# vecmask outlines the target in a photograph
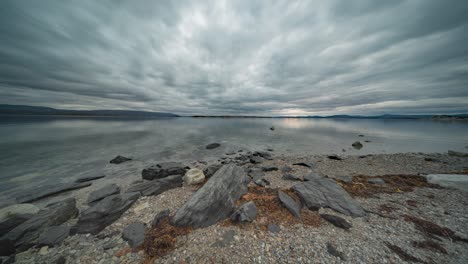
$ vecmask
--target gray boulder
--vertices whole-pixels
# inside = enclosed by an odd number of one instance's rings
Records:
[[[83,188],[88,187],[92,185],[92,183],[90,182],[77,183],[73,182],[74,183],[70,183],[48,186],[46,186],[39,189],[36,189],[25,195],[16,199],[18,203],[28,203],[40,200],[47,197],[59,194],[65,192],[69,191]]]
[[[352,226],[352,224],[347,221],[343,218],[335,215],[325,214],[320,214],[321,217],[335,226],[346,230],[350,229]]]
[[[251,222],[256,219],[257,212],[257,208],[254,202],[250,201],[245,203],[239,206],[239,207],[231,216],[231,220],[235,222]]]
[[[0,236],[4,235],[15,227],[19,225],[32,217],[39,212],[39,208],[31,204],[16,204],[0,209]]]
[[[90,205],[105,198],[106,197],[111,195],[120,193],[120,187],[115,184],[109,184],[104,187],[99,189],[92,192],[88,197],[87,203]]]
[[[212,164],[210,165],[204,169],[203,173],[204,173],[206,178],[209,178],[213,176],[220,167],[221,169],[222,164]]]
[[[132,160],[133,159],[122,156],[119,155],[117,156],[109,162],[112,164],[118,164],[128,161]]]
[[[323,177],[310,175],[311,176],[307,177],[308,181],[293,186],[293,190],[298,194],[302,201],[309,209],[314,210],[324,207],[328,207],[346,215],[357,217],[364,216],[365,212],[358,202],[357,202],[343,189],[332,179]]]
[[[68,226],[63,225],[61,226],[53,226],[49,227],[39,236],[38,240],[37,245],[42,246],[47,246],[51,247],[59,244],[69,236],[70,232],[70,227]]]
[[[73,229],[73,233],[87,233],[96,234],[112,223],[116,220],[140,197],[140,193],[136,192],[132,193],[117,194],[109,196],[98,202],[91,207],[87,209],[82,212],[77,223]]]
[[[300,215],[301,205],[298,203],[292,198],[282,191],[280,189],[278,192],[278,196],[283,205],[296,217],[300,219],[301,217]]]
[[[122,237],[124,240],[128,241],[129,245],[134,249],[141,245],[144,242],[145,238],[145,234],[146,228],[144,224],[140,222],[134,222],[126,227],[123,232]]]
[[[165,162],[143,169],[142,174],[142,178],[148,180],[160,179],[171,175],[185,175],[186,171],[189,168],[185,166],[178,162]]]
[[[242,168],[233,164],[229,164],[222,167],[206,182],[204,186],[197,191],[184,206],[178,210],[172,222],[178,226],[191,226],[195,228],[206,227],[211,225],[230,216],[234,210],[236,201],[240,199],[247,191],[247,185],[250,179]]]
[[[54,203],[48,205],[36,215],[13,229],[1,238],[0,239],[1,240],[7,239],[14,242],[16,248],[21,251],[25,250],[36,244],[37,240],[40,235],[47,227],[52,226],[61,225],[71,218],[75,217],[78,213],[78,209],[76,207],[76,202],[74,198],[69,198],[60,202]]]
[[[130,188],[126,191],[127,193],[138,192],[143,196],[153,196],[158,195],[170,189],[181,187],[183,183],[183,175],[171,175],[173,176],[168,176],[164,178],[150,181],[146,181],[139,183],[137,183],[129,187]]]

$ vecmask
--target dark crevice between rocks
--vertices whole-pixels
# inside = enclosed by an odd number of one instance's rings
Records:
[[[424,261],[411,255],[401,248],[401,247],[385,242],[385,245],[392,251],[396,254],[403,260],[408,262],[425,263]]]
[[[413,223],[416,229],[429,236],[430,237],[438,236],[440,237],[452,239],[453,241],[460,242],[468,243],[468,239],[460,237],[461,236],[456,235],[455,231],[452,230],[448,228],[440,226],[432,222],[412,216],[408,215],[404,215],[404,220]]]

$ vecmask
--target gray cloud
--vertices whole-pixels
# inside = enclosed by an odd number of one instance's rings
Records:
[[[92,0],[72,1],[47,0],[39,1],[8,0],[0,2],[0,103],[26,104],[78,109],[129,109],[167,111],[183,114],[229,114],[282,115],[414,113],[455,113],[468,112],[468,1],[409,0],[389,1],[360,0],[352,1],[212,1]]]

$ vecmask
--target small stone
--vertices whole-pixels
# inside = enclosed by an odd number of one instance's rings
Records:
[[[210,149],[208,150],[214,149],[220,147],[220,144],[218,143],[211,143],[210,145],[209,143],[206,147],[206,149]]]
[[[283,180],[298,181],[302,181],[303,179],[299,176],[291,174],[284,174],[282,177]]]
[[[44,246],[40,248],[39,253],[41,255],[46,255],[48,252],[48,246]]]
[[[129,245],[134,249],[141,245],[144,241],[146,228],[144,224],[140,222],[134,222],[125,228],[123,232],[122,237],[124,240],[128,241]]]
[[[281,230],[279,226],[275,224],[269,223],[267,229],[268,227],[269,232],[274,233],[279,233]]]
[[[188,185],[193,185],[201,183],[205,180],[205,176],[202,170],[196,168],[188,170],[183,178],[185,184]]]
[[[257,208],[254,202],[250,201],[243,204],[239,206],[239,208],[235,211],[231,217],[231,220],[235,222],[251,222],[256,218],[257,212]]]
[[[122,156],[119,155],[117,156],[109,162],[112,164],[118,164],[128,161],[132,160],[133,159]]]
[[[352,144],[353,148],[358,149],[358,150],[362,148],[363,146],[361,142],[357,141]]]

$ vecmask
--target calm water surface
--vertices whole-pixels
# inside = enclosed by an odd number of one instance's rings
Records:
[[[60,118],[0,117],[0,194],[16,192],[22,188],[27,188],[59,181],[66,182],[78,177],[98,174],[104,166],[109,166],[108,161],[117,155],[129,156],[140,161],[154,161],[179,158],[185,153],[195,153],[208,143],[217,142],[246,149],[259,149],[272,148],[278,153],[300,154],[298,155],[340,153],[345,149],[347,154],[389,153],[408,152],[445,152],[450,149],[468,152],[468,122],[440,122],[428,120],[299,119],[261,119],[181,118],[149,120]],[[350,145],[357,140],[363,142],[365,146],[360,150],[354,150]],[[271,126],[275,127],[275,131],[269,131]],[[359,134],[366,135],[362,139]]]

